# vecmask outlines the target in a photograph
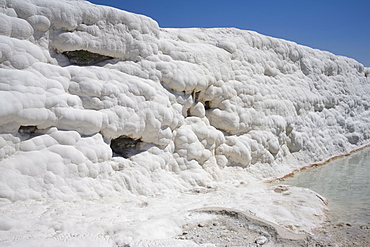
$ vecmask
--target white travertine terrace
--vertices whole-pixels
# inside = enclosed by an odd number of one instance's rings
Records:
[[[252,32],[230,28],[212,29],[162,29],[150,18],[103,6],[97,6],[85,1],[60,0],[0,0],[0,197],[14,202],[32,199],[55,199],[66,201],[123,195],[152,196],[170,191],[183,192],[200,187],[220,186],[224,184],[259,182],[283,176],[301,167],[352,151],[369,143],[370,129],[369,69],[352,59]],[[128,159],[113,154],[109,144],[121,135],[138,141]],[[63,54],[75,51],[77,57],[82,51],[111,58],[88,66],[74,64]]]

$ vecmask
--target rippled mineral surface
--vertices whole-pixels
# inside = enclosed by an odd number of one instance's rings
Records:
[[[308,189],[292,187],[276,188],[267,182],[305,166],[347,153],[369,143],[370,103],[369,69],[352,59],[262,35],[255,32],[231,28],[201,29],[161,29],[155,20],[109,7],[94,5],[84,0],[0,0],[0,244],[7,246],[90,246],[197,246],[196,242],[177,239],[186,225],[201,220],[190,217],[192,210],[208,207],[221,207],[244,211],[296,233],[309,233],[326,219],[327,207],[324,200]]]

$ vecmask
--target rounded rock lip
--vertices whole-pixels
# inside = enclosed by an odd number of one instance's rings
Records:
[[[307,234],[297,234],[275,224],[259,218],[246,211],[242,211],[234,209],[221,207],[209,207],[191,210],[191,212],[202,214],[210,214],[217,217],[205,222],[199,222],[194,225],[184,227],[183,233],[176,238],[180,240],[190,240],[198,244],[213,244],[216,246],[222,246],[226,245],[237,246],[241,244],[249,246],[287,246],[291,247],[296,246],[300,246],[316,240]]]
[[[193,210],[196,212],[200,212],[217,214],[221,214],[237,217],[247,221],[249,225],[250,224],[256,225],[261,227],[265,227],[271,231],[275,231],[278,237],[285,239],[296,240],[303,240],[307,238],[307,234],[301,234],[295,233],[284,228],[276,224],[267,221],[257,217],[246,211],[242,211],[234,209],[219,207],[208,207],[206,208],[197,209]]]

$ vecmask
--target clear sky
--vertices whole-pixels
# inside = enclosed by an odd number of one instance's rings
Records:
[[[370,0],[88,0],[92,3],[111,6],[131,12],[146,15],[157,21],[160,27],[174,27],[178,28],[195,27],[209,28],[214,27],[235,27],[240,29],[257,31],[262,34],[288,40],[322,50],[326,50],[338,55],[342,55],[353,58],[370,68]]]

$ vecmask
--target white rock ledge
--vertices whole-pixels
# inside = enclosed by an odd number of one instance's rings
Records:
[[[4,201],[53,200],[70,201],[86,199],[90,200],[127,195],[143,197],[190,191],[196,188],[218,188],[274,179],[313,163],[317,163],[351,151],[370,143],[370,84],[369,69],[351,59],[249,31],[227,28],[203,29],[162,29],[150,18],[103,6],[98,6],[82,0],[1,0],[0,5],[0,196]],[[111,141],[122,136],[139,141],[124,158],[111,151]],[[62,54],[75,51],[84,51],[107,58],[93,63],[75,64]]]

